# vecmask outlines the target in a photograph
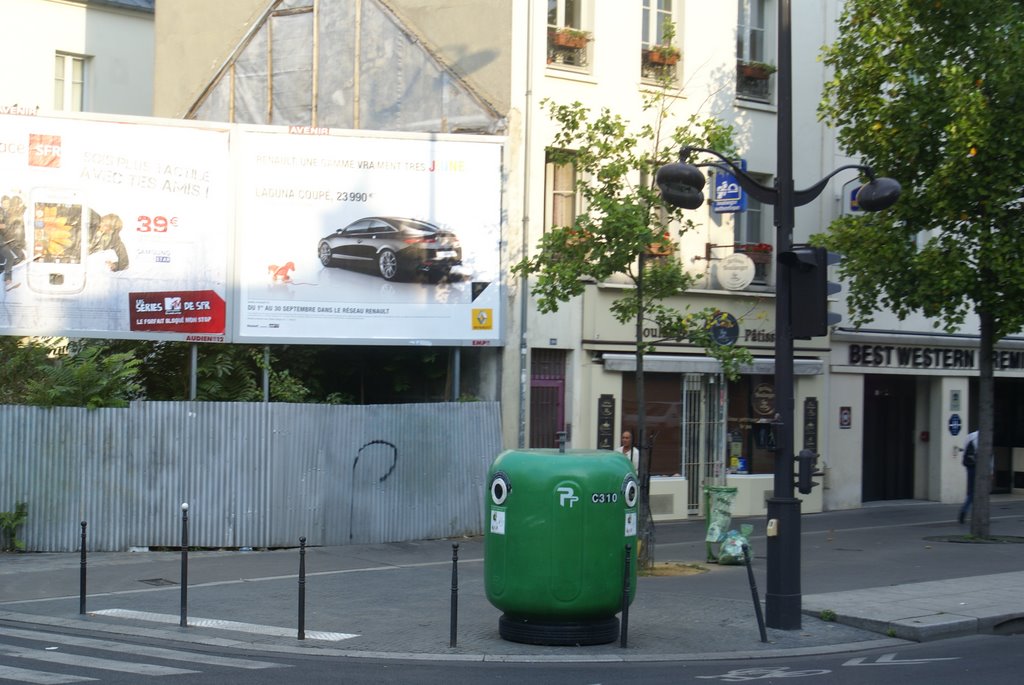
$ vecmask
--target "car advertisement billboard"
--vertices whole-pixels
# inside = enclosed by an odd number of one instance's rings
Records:
[[[227,332],[226,302],[231,213],[229,134],[226,129],[27,116],[5,116],[0,119],[0,229],[0,266],[3,277],[0,335],[59,335],[86,337],[226,340]]]
[[[237,187],[235,261],[238,319],[235,329],[238,341],[272,342],[481,345],[500,344],[501,141],[480,136],[377,135],[302,128],[269,130],[262,128],[236,131],[233,142]]]

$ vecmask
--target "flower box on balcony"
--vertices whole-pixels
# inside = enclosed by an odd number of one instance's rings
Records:
[[[680,56],[679,50],[673,46],[665,45],[660,45],[644,51],[644,60],[650,64],[669,66],[677,64]]]
[[[737,244],[733,251],[747,255],[755,264],[770,264],[772,260],[772,253],[773,249],[771,245],[766,243],[759,243],[755,244]]]
[[[761,62],[744,62],[739,65],[740,73],[744,78],[754,80],[767,80],[776,70],[776,66]]]
[[[552,42],[555,46],[573,49],[580,49],[585,48],[591,38],[587,32],[569,28],[562,28],[554,31],[552,35]]]

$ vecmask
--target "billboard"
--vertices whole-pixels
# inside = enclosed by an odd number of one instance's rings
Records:
[[[127,338],[190,339],[196,336],[223,341],[227,334],[227,281],[231,215],[229,132],[225,129],[27,116],[5,116],[0,119],[0,222],[3,289],[0,293],[0,334]]]
[[[5,283],[0,293],[0,334],[266,343],[429,345],[501,345],[503,337],[501,311],[502,138],[353,132],[303,127],[248,127],[138,118],[115,120],[84,115],[67,117],[0,116],[0,192],[2,196],[0,266]]]
[[[237,130],[233,143],[237,185],[235,275],[238,288],[236,333],[238,341],[399,344],[489,345],[500,343],[501,144],[492,138],[347,134],[301,129]]]

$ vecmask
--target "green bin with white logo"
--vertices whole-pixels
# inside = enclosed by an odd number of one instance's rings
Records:
[[[602,644],[616,640],[620,626],[616,614],[622,609],[626,575],[626,549],[629,545],[629,602],[635,594],[638,484],[630,461],[618,452],[595,450],[526,449],[505,451],[492,463],[487,480],[484,559],[485,589],[489,602],[504,613],[499,622],[499,634],[506,640],[534,644]]]

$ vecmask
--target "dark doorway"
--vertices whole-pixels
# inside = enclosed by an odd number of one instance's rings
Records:
[[[863,502],[882,500],[912,499],[914,480],[914,431],[916,378],[911,376],[883,375],[869,375],[865,377],[864,394],[864,438],[862,497]]]
[[[565,397],[566,353],[560,350],[541,350],[533,349],[531,356],[530,412],[529,448],[550,448],[558,446],[558,433],[566,430],[564,413]]]

